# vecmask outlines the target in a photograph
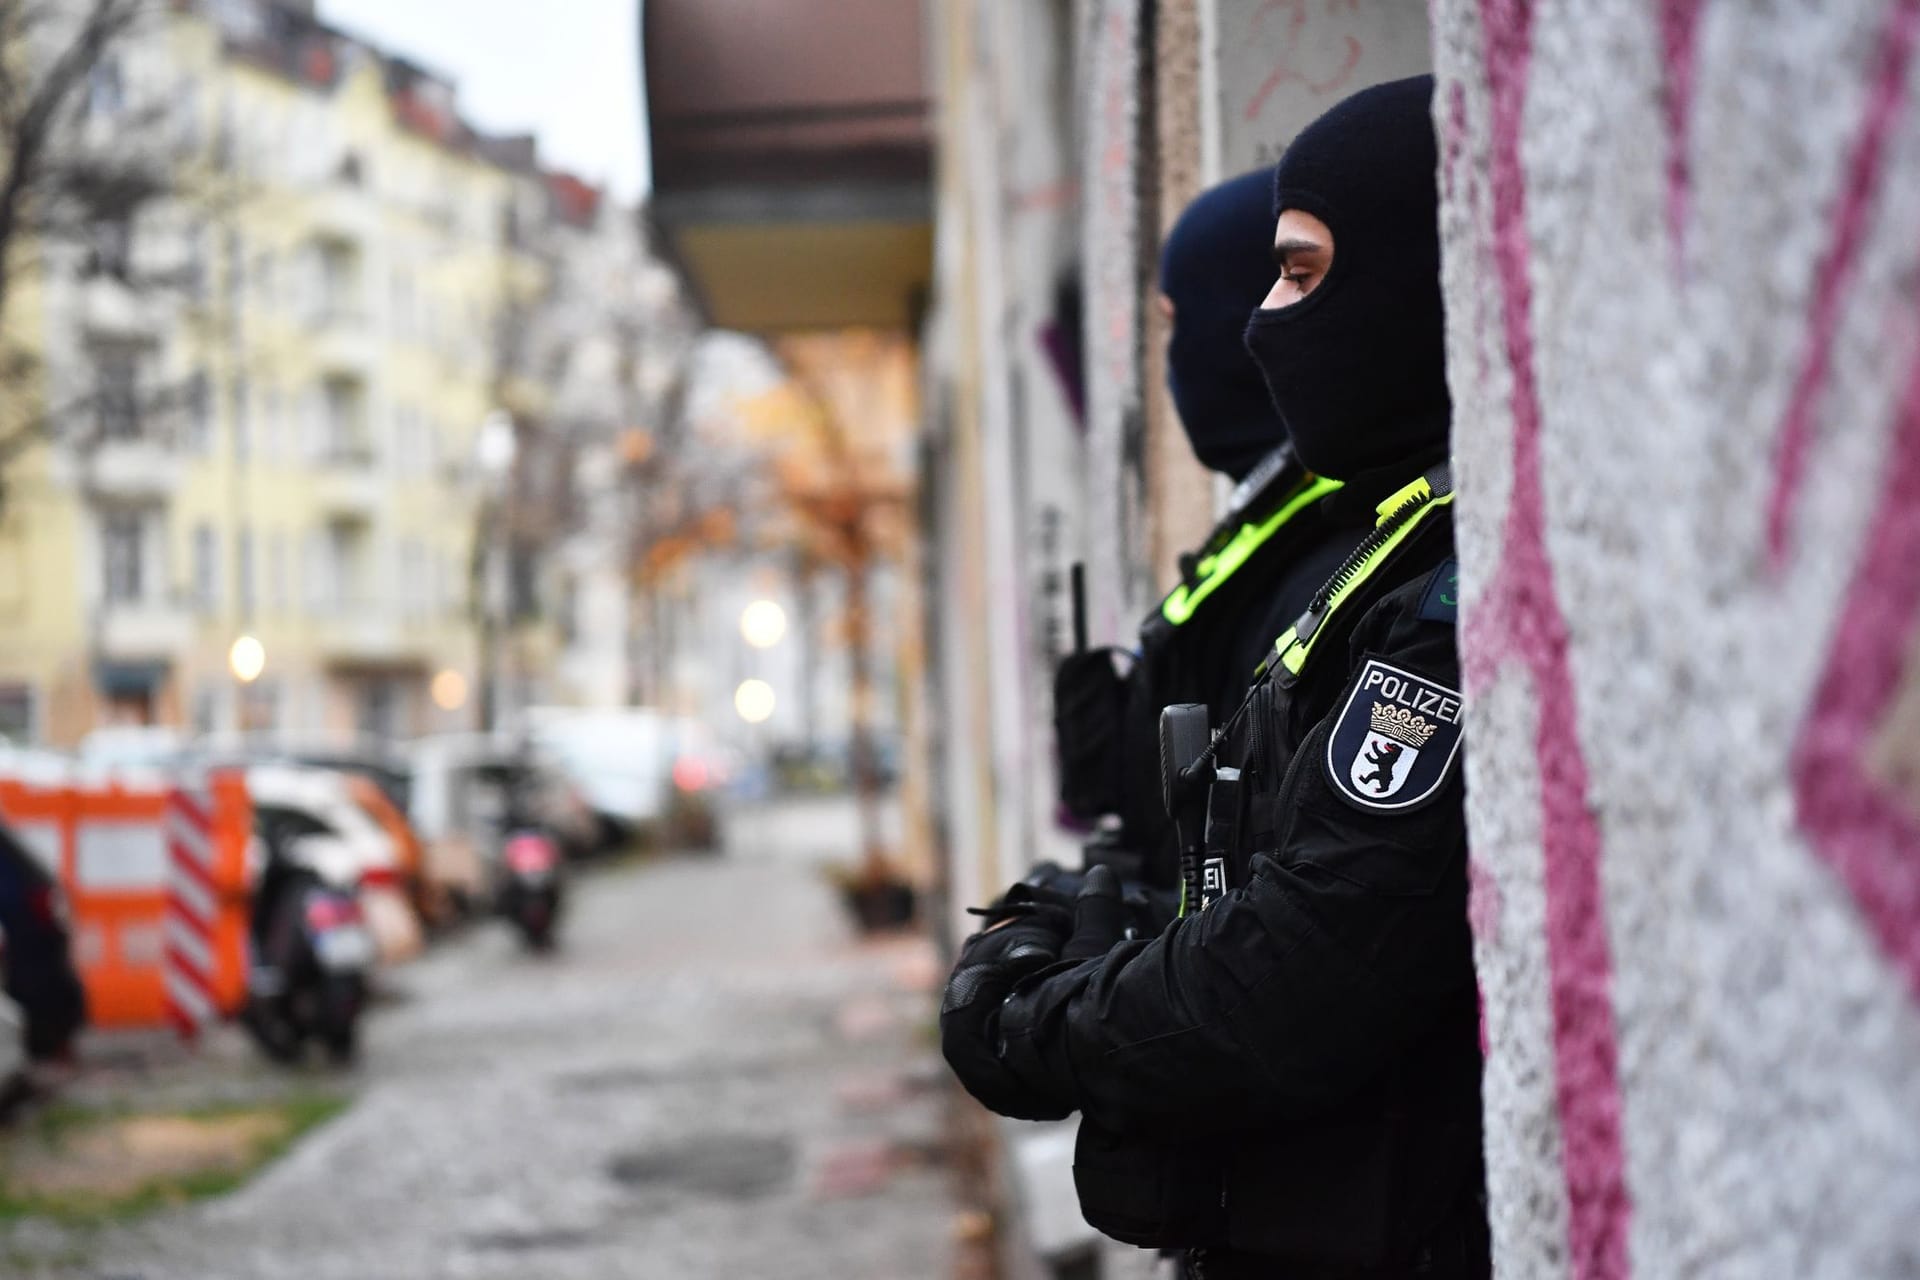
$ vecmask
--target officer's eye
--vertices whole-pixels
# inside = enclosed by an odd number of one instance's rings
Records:
[[[1303,295],[1312,288],[1315,277],[1311,270],[1303,266],[1287,263],[1281,267],[1279,279]]]

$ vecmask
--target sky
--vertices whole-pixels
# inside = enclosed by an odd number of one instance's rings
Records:
[[[646,189],[646,137],[641,127],[636,0],[319,0],[317,11],[322,20],[454,79],[463,116],[492,133],[535,132],[544,164],[611,187],[623,200],[638,197]]]

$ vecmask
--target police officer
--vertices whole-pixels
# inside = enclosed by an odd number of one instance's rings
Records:
[[[1480,1152],[1477,1014],[1468,929],[1447,431],[1430,78],[1373,87],[1344,101],[1300,134],[1276,169],[1273,253],[1279,275],[1245,335],[1303,463],[1344,483],[1341,501],[1372,508],[1343,559],[1276,641],[1259,678],[1211,751],[1179,766],[1170,788],[1184,842],[1209,863],[1207,898],[1155,938],[1121,942],[1093,884],[1066,939],[1024,919],[968,939],[942,1005],[943,1050],[970,1093],[1003,1115],[1039,1119],[1083,1113],[1075,1179],[1089,1222],[1132,1244],[1186,1250],[1188,1275],[1214,1280],[1486,1275],[1488,1266]],[[1205,831],[1194,835],[1191,796],[1204,795]]]
[[[1158,890],[1176,886],[1174,839],[1159,795],[1157,728],[1160,707],[1173,702],[1199,702],[1224,717],[1244,694],[1248,677],[1276,635],[1345,552],[1344,540],[1319,509],[1340,484],[1313,476],[1295,459],[1261,376],[1241,341],[1248,314],[1264,296],[1271,271],[1271,170],[1262,170],[1227,181],[1202,194],[1185,210],[1162,246],[1160,300],[1171,321],[1167,353],[1168,388],[1194,454],[1202,464],[1236,482],[1226,512],[1200,547],[1181,557],[1182,579],[1141,623],[1137,650],[1123,656],[1104,649],[1077,653],[1063,662],[1055,682],[1056,731],[1062,766],[1062,799],[1068,810],[1086,821],[1115,815],[1121,822],[1098,856]]]

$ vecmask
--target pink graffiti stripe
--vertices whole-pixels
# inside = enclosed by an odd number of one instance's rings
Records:
[[[1807,331],[1807,345],[1781,427],[1775,459],[1775,479],[1768,506],[1766,535],[1769,558],[1776,570],[1783,566],[1793,510],[1801,488],[1813,434],[1815,404],[1826,384],[1846,298],[1855,274],[1868,220],[1882,176],[1887,141],[1902,108],[1916,33],[1920,31],[1920,0],[1893,0],[1877,51],[1860,130],[1852,148],[1827,250],[1816,268],[1814,300]]]
[[[1691,195],[1690,148],[1690,122],[1696,73],[1698,30],[1706,0],[1661,0],[1660,27],[1665,73],[1663,104],[1668,140],[1667,187],[1667,218],[1676,267],[1684,261],[1685,230]]]
[[[1540,773],[1550,995],[1553,1019],[1557,1099],[1569,1209],[1569,1252],[1573,1280],[1627,1280],[1627,1232],[1631,1208],[1625,1180],[1617,1041],[1611,994],[1611,960],[1599,870],[1602,838],[1587,799],[1589,775],[1578,737],[1578,702],[1568,654],[1569,637],[1546,547],[1541,451],[1542,411],[1535,369],[1521,140],[1530,55],[1530,0],[1480,0],[1491,108],[1493,233],[1505,349],[1513,376],[1513,481],[1499,565],[1468,625],[1469,680],[1483,690],[1503,667],[1516,662],[1526,670],[1539,708],[1535,747]]]
[[[1914,997],[1920,1000],[1920,817],[1869,776],[1863,764],[1864,749],[1901,686],[1905,656],[1920,614],[1920,574],[1913,569],[1920,552],[1920,364],[1917,360],[1904,397],[1877,510],[1865,535],[1865,553],[1855,572],[1811,714],[1796,742],[1790,765],[1800,825],[1814,843],[1817,852],[1849,888],[1882,947],[1903,974]]]

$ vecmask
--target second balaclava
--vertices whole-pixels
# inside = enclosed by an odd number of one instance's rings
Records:
[[[1260,373],[1240,342],[1249,310],[1257,306],[1271,284],[1274,220],[1271,204],[1271,170],[1259,170],[1217,185],[1196,198],[1181,215],[1162,246],[1159,287],[1175,308],[1166,354],[1169,391],[1195,455],[1205,467],[1239,480],[1286,438]]]
[[[1422,76],[1370,87],[1335,105],[1296,137],[1274,171],[1274,214],[1293,208],[1318,216],[1333,231],[1333,261],[1324,279],[1305,298],[1286,307],[1254,310],[1244,338],[1304,465],[1326,477],[1345,479],[1430,455],[1446,445],[1451,406],[1445,379],[1438,226],[1437,151],[1430,113],[1433,80]]]

